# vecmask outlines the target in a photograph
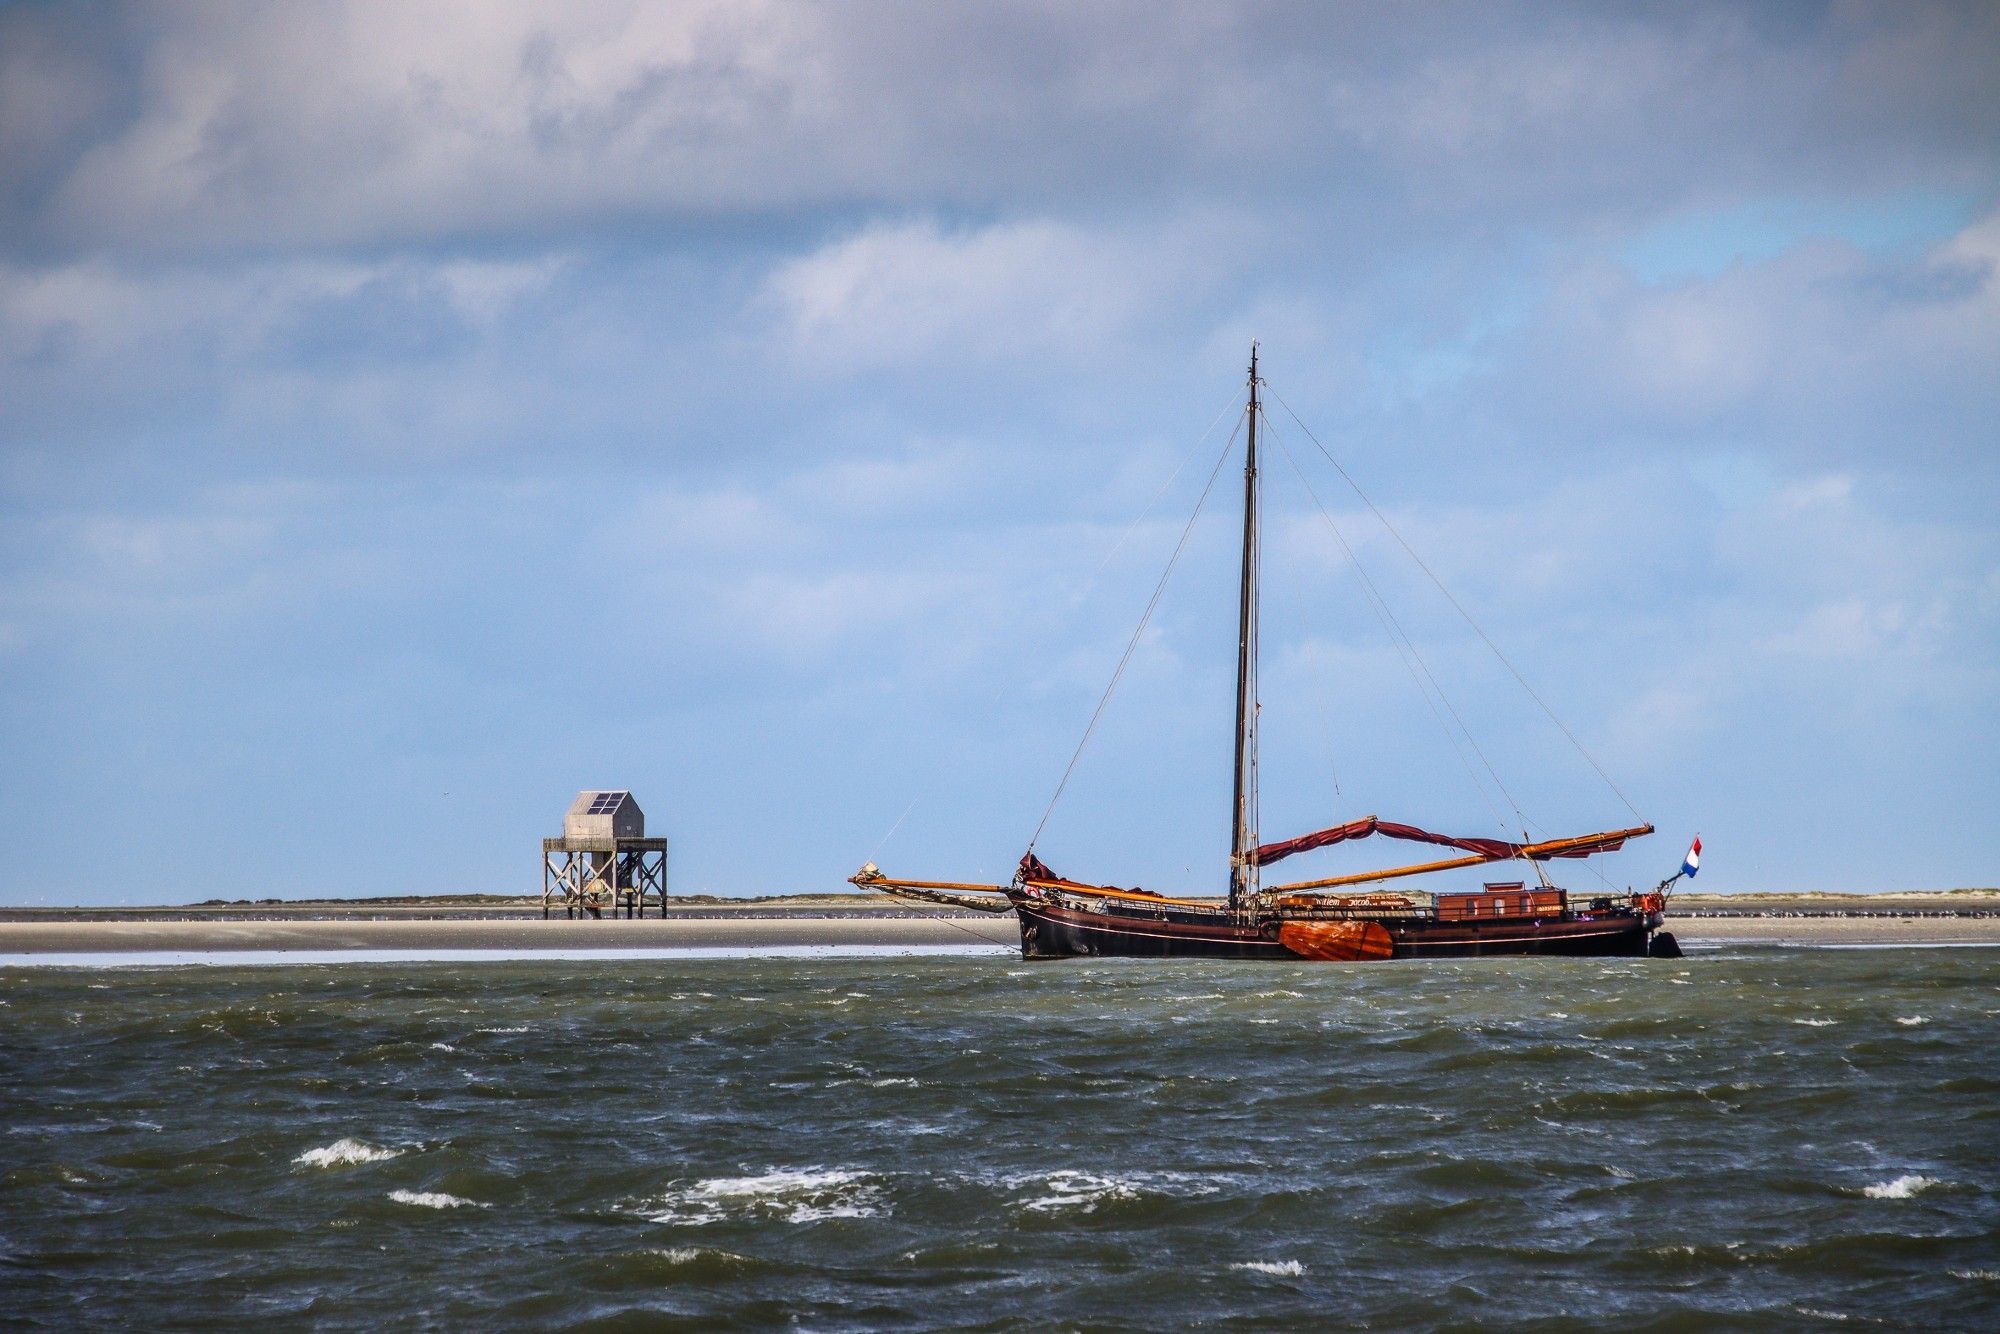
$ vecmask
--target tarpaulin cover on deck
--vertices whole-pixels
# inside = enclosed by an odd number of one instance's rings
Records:
[[[1526,845],[1490,838],[1446,836],[1372,816],[1257,848],[1250,855],[1251,864],[1264,866],[1296,854],[1378,834],[1393,838],[1459,849],[1495,861],[1521,856]],[[1619,849],[1627,835],[1622,832],[1571,844],[1560,851],[1531,854],[1538,860],[1553,856],[1579,858]]]

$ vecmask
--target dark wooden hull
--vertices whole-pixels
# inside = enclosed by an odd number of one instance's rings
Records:
[[[1238,923],[1214,915],[1158,911],[1145,914],[1115,911],[1091,912],[1016,897],[1024,958],[1119,957],[1241,959],[1297,962],[1302,957],[1279,942],[1275,920],[1256,925]],[[1644,957],[1658,919],[1633,913],[1613,913],[1574,917],[1453,922],[1418,917],[1381,919],[1396,944],[1392,958],[1455,958],[1500,955],[1544,955],[1582,957]]]

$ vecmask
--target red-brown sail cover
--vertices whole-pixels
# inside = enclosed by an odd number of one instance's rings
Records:
[[[1298,853],[1376,834],[1459,849],[1496,861],[1520,856],[1525,845],[1489,838],[1447,836],[1372,816],[1256,848],[1249,859],[1261,867]],[[1538,860],[1554,856],[1577,858],[1617,850],[1625,840],[1621,833],[1569,847],[1559,852],[1535,854]]]
[[[1019,867],[1022,878],[1031,881],[1053,882],[1061,879],[1031,851],[1023,855]]]
[[[1159,898],[1164,897],[1154,892],[1135,886],[1128,888],[1105,885],[1096,885],[1070,880],[1057,874],[1038,858],[1032,851],[1023,856],[1019,865],[1020,878],[1032,884],[1051,885],[1082,890],[1110,891],[1115,893]]]

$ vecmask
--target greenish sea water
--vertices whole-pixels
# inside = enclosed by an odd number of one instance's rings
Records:
[[[1096,961],[1027,965],[1012,957],[733,958],[0,970],[0,1320],[26,1326],[921,1328],[1445,1327],[1803,1329],[1870,1320],[1907,1328],[2000,1328],[2000,950],[1812,950],[1741,947],[1666,962],[1527,959],[1357,966]]]

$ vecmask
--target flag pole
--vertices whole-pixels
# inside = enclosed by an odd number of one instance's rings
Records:
[[[1655,892],[1661,895],[1663,904],[1678,881],[1698,871],[1698,860],[1694,872],[1690,871],[1688,858],[1699,858],[1700,836],[1697,830],[1692,842],[1689,853],[1684,859],[1682,868],[1658,885]]]

